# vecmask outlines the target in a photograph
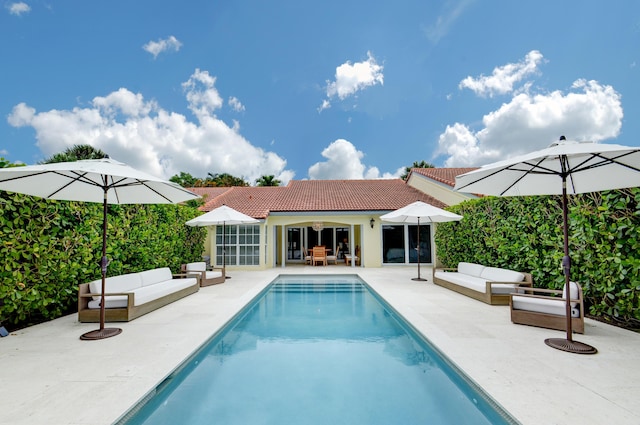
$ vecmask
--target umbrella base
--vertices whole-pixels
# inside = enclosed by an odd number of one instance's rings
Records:
[[[80,336],[80,340],[96,340],[103,339],[115,336],[121,333],[123,329],[117,328],[104,328],[88,332]]]
[[[549,338],[544,341],[548,346],[564,351],[579,354],[597,354],[597,349],[587,344],[581,342],[575,341],[571,341],[567,339],[561,338]]]
[[[427,281],[427,279],[419,277],[415,277],[417,278],[413,278],[410,280],[417,281]]]

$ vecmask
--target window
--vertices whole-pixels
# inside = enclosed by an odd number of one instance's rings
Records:
[[[259,265],[260,237],[260,225],[230,225],[230,226],[216,226],[216,265],[222,266],[223,262],[222,256],[224,249],[225,253],[224,265]],[[224,245],[222,238],[223,227],[225,232]]]
[[[417,263],[418,259],[417,253],[418,225],[382,225],[382,231],[383,241],[382,245],[383,253],[383,263]],[[431,225],[420,225],[420,263],[432,263],[431,244]]]

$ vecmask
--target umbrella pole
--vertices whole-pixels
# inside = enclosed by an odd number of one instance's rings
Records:
[[[589,345],[577,341],[573,341],[572,334],[571,299],[570,276],[571,261],[569,255],[568,234],[568,212],[566,186],[566,175],[562,174],[562,203],[563,225],[564,249],[564,255],[562,263],[565,280],[564,295],[565,299],[566,331],[566,339],[556,338],[550,338],[545,340],[546,344],[554,348],[569,352],[581,354],[593,354],[597,353],[597,349]]]
[[[416,219],[418,220],[417,225],[417,249],[416,247],[418,259],[417,257],[418,263],[418,277],[416,278],[412,278],[412,280],[417,281],[426,281],[426,279],[422,278],[421,279],[420,272],[420,216]]]
[[[100,329],[88,332],[80,336],[80,340],[96,340],[111,337],[121,333],[123,329],[117,328],[104,328],[105,318],[105,302],[106,280],[107,266],[108,268],[109,261],[106,256],[106,244],[107,222],[107,189],[105,189],[103,203],[102,256],[100,261],[101,271],[101,291],[100,314]]]

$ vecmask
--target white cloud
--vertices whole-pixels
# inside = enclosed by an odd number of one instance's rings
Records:
[[[216,77],[211,76],[207,71],[203,71],[196,69],[194,73],[187,82],[182,83],[183,90],[187,93],[187,99],[189,103],[189,109],[199,118],[206,118],[213,115],[214,111],[222,107],[223,101],[215,87]]]
[[[239,123],[235,122],[230,126],[213,115],[215,109],[222,107],[222,101],[214,85],[216,79],[205,72],[196,70],[183,87],[190,106],[196,113],[199,122],[192,122],[184,115],[162,109],[155,101],[148,101],[140,94],[133,93],[124,88],[103,97],[95,97],[89,107],[77,107],[70,110],[52,110],[40,112],[24,103],[16,105],[7,120],[14,127],[32,127],[35,131],[38,146],[45,156],[51,156],[77,144],[87,144],[104,151],[113,158],[157,176],[168,178],[182,171],[189,173],[196,177],[204,177],[209,173],[228,173],[251,182],[263,175],[274,175],[285,184],[294,177],[293,171],[285,169],[286,161],[276,154],[254,146],[239,133]]]
[[[357,92],[378,84],[383,85],[384,81],[383,66],[378,64],[370,52],[367,52],[368,60],[352,64],[348,61],[336,68],[335,81],[331,82],[327,81],[326,93],[328,97],[323,102],[319,109],[321,111],[331,106],[330,99],[337,97],[342,100],[357,93]]]
[[[238,98],[231,96],[228,101],[229,105],[231,106],[234,111],[239,112],[245,111],[245,106],[240,102]]]
[[[569,92],[565,93],[558,90],[547,94],[531,94],[527,91],[520,92],[497,110],[485,115],[482,121],[484,127],[475,133],[465,125],[458,123],[448,127],[440,137],[438,154],[447,156],[445,163],[446,167],[479,166],[492,161],[543,148],[563,135],[572,140],[589,140],[597,142],[618,136],[622,125],[623,111],[620,94],[610,86],[593,81],[579,79],[574,82]]]
[[[355,146],[349,141],[339,138],[322,151],[322,156],[328,160],[324,162],[319,162],[311,166],[308,171],[310,179],[316,179],[320,180],[329,179],[359,179],[398,178],[405,169],[400,167],[395,174],[385,173],[381,176],[377,167],[368,167],[361,162],[364,156],[363,152],[357,150]]]
[[[150,53],[154,56],[154,60],[161,53],[167,51],[173,51],[177,52],[181,48],[182,44],[176,37],[172,35],[165,39],[160,39],[157,41],[150,41],[142,47],[144,50]]]
[[[18,2],[14,3],[11,3],[7,4],[6,8],[7,8],[10,14],[18,16],[22,15],[23,13],[27,13],[31,11],[31,7],[26,3],[22,2]]]
[[[494,68],[492,75],[488,76],[481,75],[480,77],[476,78],[469,76],[462,80],[459,84],[460,89],[468,88],[478,95],[492,97],[496,94],[505,94],[514,91],[514,86],[526,77],[537,72],[539,64],[543,61],[543,56],[539,51],[533,50],[528,53],[523,61],[516,63],[512,63]]]

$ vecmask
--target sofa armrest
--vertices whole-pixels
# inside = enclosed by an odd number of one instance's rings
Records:
[[[127,296],[127,304],[129,308],[134,306],[135,296],[134,292],[116,292],[114,293],[105,293],[104,295],[105,297],[112,296]],[[103,295],[100,293],[82,293],[84,294],[79,294],[79,298],[83,299],[86,298],[100,297]]]

